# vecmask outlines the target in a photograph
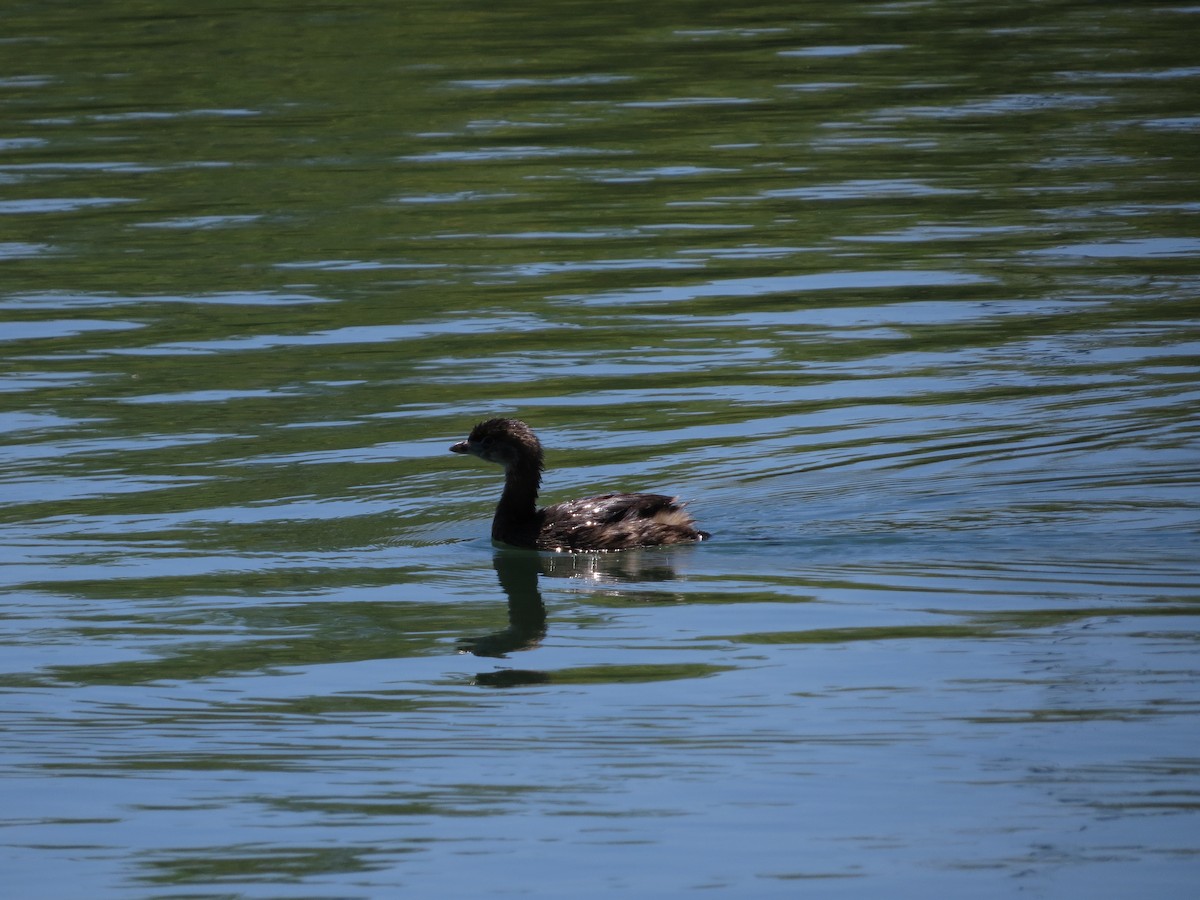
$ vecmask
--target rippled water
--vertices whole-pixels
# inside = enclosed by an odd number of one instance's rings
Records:
[[[1079,2],[722,4],[242,3],[108,3],[14,5],[0,41],[0,523],[0,786],[4,885],[21,898],[504,896],[1191,896],[1200,873],[1200,658],[1200,303],[1198,6]],[[500,472],[446,452],[480,417],[525,417],[550,448],[547,500],[620,487],[680,493],[715,540],[694,547],[558,557],[499,551],[486,540]]]

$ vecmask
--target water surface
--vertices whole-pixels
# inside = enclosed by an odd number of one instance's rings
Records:
[[[7,14],[0,65],[0,580],[0,779],[4,883],[23,898],[502,896],[1006,896],[1190,897],[1200,873],[1200,700],[1196,618],[1200,596],[1200,250],[1194,6],[1067,2],[727,4],[254,3],[18,4]],[[619,488],[678,492],[715,539],[695,547],[559,557],[503,552],[486,540],[500,473],[446,452],[479,418],[524,417],[549,446],[548,501]]]

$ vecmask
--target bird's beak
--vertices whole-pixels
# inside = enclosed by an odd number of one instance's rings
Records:
[[[469,442],[465,440],[451,445],[449,449],[452,452],[461,454],[470,452]]]

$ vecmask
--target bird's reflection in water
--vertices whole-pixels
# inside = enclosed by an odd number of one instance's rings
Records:
[[[672,547],[638,548],[615,552],[603,553],[548,554],[540,557],[541,571],[549,577],[576,578],[603,584],[617,584],[623,582],[662,582],[678,580],[677,563],[695,549],[690,545],[677,545]]]
[[[539,587],[539,576],[582,579],[600,585],[627,582],[671,581],[677,578],[676,564],[681,553],[689,551],[690,547],[679,546],[668,548],[637,549],[611,553],[547,554],[529,550],[498,549],[493,557],[493,565],[508,602],[509,626],[503,630],[476,637],[463,638],[458,641],[459,651],[482,657],[505,658],[508,653],[533,649],[539,646],[547,631],[546,611]],[[506,687],[547,683],[554,679],[551,673],[529,670],[506,669],[476,675],[476,683],[483,686]]]
[[[459,639],[459,651],[472,653],[477,656],[503,658],[510,652],[532,649],[539,645],[546,632],[546,612],[538,585],[540,559],[536,551],[516,550],[499,550],[493,558],[493,565],[508,602],[509,626],[504,630],[477,637]]]

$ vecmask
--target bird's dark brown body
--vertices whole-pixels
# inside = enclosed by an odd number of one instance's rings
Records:
[[[530,428],[519,420],[498,418],[482,422],[474,428],[467,439],[450,447],[453,452],[468,453],[505,467],[505,486],[493,520],[492,539],[515,546],[563,552],[582,551],[605,551],[701,541],[710,535],[697,529],[693,520],[675,498],[653,493],[611,493],[569,501],[539,509],[536,504],[544,463],[542,446]]]

